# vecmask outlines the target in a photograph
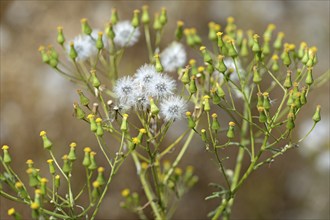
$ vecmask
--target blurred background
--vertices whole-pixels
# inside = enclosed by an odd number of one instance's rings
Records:
[[[62,24],[67,39],[71,39],[80,33],[80,18],[87,17],[92,27],[102,29],[110,17],[112,6],[117,8],[121,19],[131,19],[132,11],[147,3],[150,7],[150,12],[159,11],[162,6],[167,7],[169,20],[162,45],[166,46],[173,38],[173,32],[177,20],[182,19],[188,27],[195,26],[203,38],[207,38],[208,30],[207,25],[209,21],[214,21],[224,26],[227,16],[234,16],[238,27],[244,30],[252,29],[261,34],[270,22],[277,25],[276,31],[286,32],[285,41],[298,45],[302,40],[318,48],[319,65],[313,70],[317,76],[329,69],[329,1],[144,1],[1,1],[1,88],[0,145],[6,144],[11,147],[10,151],[14,158],[13,166],[17,173],[27,180],[25,160],[34,159],[37,168],[47,169],[48,154],[43,149],[39,134],[40,130],[46,130],[55,144],[54,150],[58,156],[68,152],[68,144],[75,140],[81,149],[86,146],[96,147],[97,144],[85,123],[77,120],[72,116],[72,103],[78,99],[75,91],[77,87],[58,75],[49,67],[42,63],[38,49],[41,44],[46,45],[51,44],[56,45],[57,26]],[[309,102],[309,109],[303,109],[295,134],[298,139],[312,126],[311,117],[317,104],[322,104],[322,120],[313,132],[313,137],[308,138],[299,148],[289,151],[284,157],[280,157],[269,166],[265,166],[254,173],[238,193],[232,216],[233,219],[329,219],[329,156],[329,83],[321,88],[314,91]],[[203,201],[214,190],[207,184],[211,182],[223,183],[221,175],[216,171],[214,162],[197,138],[180,165],[184,167],[193,163],[200,182],[183,198],[173,219],[206,219],[207,213],[215,207],[218,201]],[[115,178],[98,219],[134,219],[134,216],[119,208],[121,189],[129,187],[141,193],[141,187],[135,176],[134,166],[130,158]],[[147,56],[143,37],[139,44],[125,52],[126,62],[120,74],[124,75],[134,73],[135,69],[147,61]],[[0,219],[7,219],[7,209],[13,206],[28,219],[30,210],[1,198]],[[178,123],[178,129],[186,125]]]

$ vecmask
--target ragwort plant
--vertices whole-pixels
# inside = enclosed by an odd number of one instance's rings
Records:
[[[45,131],[40,132],[44,148],[49,154],[49,159],[44,158],[49,167],[50,179],[43,177],[31,159],[26,161],[29,183],[24,183],[11,167],[11,163],[15,158],[10,155],[8,146],[3,144],[3,154],[0,158],[3,169],[1,176],[0,192],[2,197],[27,205],[31,210],[33,219],[95,219],[113,178],[128,157],[132,157],[136,167],[137,174],[148,202],[142,205],[141,195],[128,189],[122,191],[123,200],[122,207],[137,214],[140,219],[148,219],[147,207],[151,207],[152,215],[155,219],[170,219],[173,215],[180,199],[198,180],[191,165],[183,169],[178,166],[191,144],[192,136],[200,136],[205,148],[216,161],[215,169],[219,170],[226,185],[211,183],[217,190],[205,199],[219,199],[219,205],[207,216],[213,219],[229,219],[236,194],[252,172],[264,165],[272,162],[287,151],[294,148],[308,136],[309,132],[299,140],[293,139],[296,118],[301,110],[306,105],[310,91],[328,80],[329,71],[314,81],[313,67],[317,64],[317,49],[302,42],[299,47],[283,42],[284,34],[280,31],[274,40],[275,25],[270,24],[261,37],[250,30],[246,32],[237,28],[232,17],[228,18],[223,33],[219,24],[210,21],[209,26],[208,42],[204,42],[197,32],[195,28],[185,28],[182,21],[177,21],[177,27],[174,33],[175,39],[165,50],[160,45],[167,21],[167,13],[164,7],[151,21],[147,6],[143,6],[142,11],[134,10],[132,20],[119,20],[117,9],[113,9],[110,20],[103,31],[97,31],[91,27],[86,19],[81,20],[82,34],[70,41],[66,40],[62,27],[58,27],[57,41],[68,56],[60,60],[58,52],[53,46],[39,48],[43,62],[79,87],[77,93],[80,101],[73,104],[75,117],[88,125],[96,140],[98,148],[84,147],[84,158],[77,158],[76,153],[77,143],[70,143],[68,154],[59,159],[53,155],[53,143],[48,137]],[[119,77],[121,73],[119,66],[126,48],[132,46],[140,40],[143,31],[149,57],[148,61],[140,66],[133,75]],[[86,182],[80,190],[72,188],[73,165],[78,164],[83,166],[86,172]],[[171,144],[166,145],[164,141],[175,120],[187,120],[186,129],[179,134]],[[234,160],[226,156],[227,148],[237,147],[236,164],[233,168],[226,167],[226,160]],[[109,145],[103,136],[111,136],[117,143],[115,154],[109,154]],[[187,47],[200,56],[199,60],[192,59],[187,63],[187,55],[186,51]],[[319,105],[313,116],[314,124],[310,132],[321,119]],[[12,207],[7,213],[15,219],[21,219],[21,215]],[[176,148],[180,149],[173,161],[169,161],[166,156]],[[97,157],[105,157],[107,164],[103,167],[97,165]],[[249,164],[247,168],[243,167],[243,158],[248,158]],[[176,72],[178,81],[166,73]],[[81,194],[87,194],[87,201],[80,201]],[[31,195],[29,188],[35,190]]]

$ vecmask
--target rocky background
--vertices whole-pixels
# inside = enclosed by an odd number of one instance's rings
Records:
[[[182,19],[187,26],[195,26],[205,39],[208,32],[207,25],[210,20],[224,25],[227,16],[234,16],[239,27],[245,30],[252,29],[261,34],[270,22],[277,25],[277,31],[285,31],[286,41],[298,44],[302,41],[318,47],[319,64],[314,71],[318,75],[329,69],[329,1],[148,1],[1,1],[1,59],[0,68],[1,72],[0,143],[10,145],[11,154],[15,155],[13,165],[18,174],[27,179],[25,161],[32,158],[38,168],[47,169],[47,152],[43,151],[39,134],[40,130],[46,130],[55,144],[54,150],[58,156],[67,152],[69,143],[75,140],[81,149],[86,146],[97,146],[85,123],[77,120],[72,116],[72,103],[77,100],[76,87],[58,75],[49,67],[42,63],[38,49],[41,44],[51,44],[56,45],[56,27],[62,24],[67,40],[80,33],[80,18],[87,17],[92,27],[102,28],[110,17],[112,7],[117,7],[121,19],[131,19],[132,11],[147,3],[152,13],[163,7],[167,7],[169,19],[164,40],[162,46],[166,46],[171,40],[177,20]],[[313,133],[313,137],[308,138],[299,148],[289,151],[284,157],[280,157],[269,166],[265,166],[253,174],[238,194],[232,215],[232,219],[329,219],[329,105],[329,83],[322,88],[314,90],[309,103],[310,109],[305,109],[299,120],[299,127],[295,135],[299,138],[311,125],[311,118],[316,104],[322,104],[323,118]],[[209,182],[223,182],[220,173],[216,172],[214,162],[197,139],[180,165],[184,166],[193,163],[200,181],[182,200],[173,219],[206,219],[206,214],[217,204],[215,200],[205,202],[204,198],[212,192],[212,188],[208,187]],[[105,200],[98,218],[103,219],[131,219],[135,217],[119,207],[121,199],[120,192],[123,188],[130,187],[141,193],[141,188],[134,175],[136,171],[130,158],[111,184],[109,195]],[[144,40],[126,51],[121,75],[132,74],[136,68],[146,62],[147,57]],[[1,198],[0,219],[7,219],[7,209],[13,206],[28,219],[30,210]],[[75,178],[80,179],[79,172]]]

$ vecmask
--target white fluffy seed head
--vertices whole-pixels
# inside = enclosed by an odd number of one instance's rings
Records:
[[[186,101],[181,98],[182,97],[175,96],[171,96],[161,101],[160,110],[161,114],[164,118],[165,121],[176,120],[182,119],[184,115],[187,110],[187,106]]]
[[[146,91],[149,95],[158,99],[166,98],[167,97],[173,94],[174,90],[176,86],[176,82],[168,76],[164,74],[158,74],[153,78],[153,82],[146,87]]]
[[[121,21],[116,24],[113,28],[115,35],[114,42],[116,46],[123,47],[127,47],[132,46],[138,41],[140,34],[140,32],[138,28],[134,28],[131,23],[131,22],[127,20],[125,21]]]
[[[144,64],[144,65],[140,67],[137,71],[134,76],[135,80],[136,83],[140,85],[145,87],[147,85],[154,82],[153,81],[154,77],[159,74],[156,70],[155,66],[150,64]]]
[[[118,79],[114,87],[114,92],[116,96],[118,99],[120,107],[124,109],[128,109],[135,105],[135,99],[136,99],[135,95],[138,88],[137,89],[136,85],[133,80],[130,76],[128,76]]]
[[[160,54],[161,62],[163,66],[165,71],[170,72],[176,71],[179,67],[184,67],[185,63],[186,65],[187,55],[183,45],[180,43],[176,42],[172,42],[168,47],[164,49],[162,53]]]
[[[78,35],[71,41],[69,41],[74,43],[74,47],[77,53],[77,57],[76,60],[79,61],[84,61],[90,58],[95,58],[98,52],[95,43],[91,37],[87,35]],[[66,50],[69,55],[70,52],[70,45],[68,44],[66,44]]]

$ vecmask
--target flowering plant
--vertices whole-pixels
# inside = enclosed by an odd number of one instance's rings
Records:
[[[208,216],[213,219],[229,219],[236,194],[251,173],[263,165],[271,163],[279,156],[296,146],[307,137],[321,119],[319,105],[312,117],[314,124],[310,131],[299,140],[292,139],[296,118],[302,108],[306,105],[310,91],[328,80],[328,72],[314,80],[313,68],[318,62],[316,47],[309,47],[304,41],[298,49],[294,44],[283,43],[284,34],[280,31],[273,42],[272,38],[275,26],[270,24],[262,35],[262,43],[259,35],[250,31],[246,33],[237,27],[233,18],[229,17],[223,33],[219,24],[210,21],[208,34],[210,50],[194,28],[184,28],[183,21],[178,21],[174,36],[175,40],[164,50],[160,46],[167,21],[167,13],[165,8],[155,15],[152,26],[154,32],[150,31],[151,21],[147,6],[143,6],[142,11],[135,10],[131,21],[120,21],[116,9],[112,10],[110,22],[106,26],[104,32],[93,30],[86,19],[81,19],[82,33],[71,41],[65,39],[62,27],[58,27],[57,41],[65,52],[70,64],[64,59],[60,60],[58,52],[52,47],[40,47],[42,61],[50,66],[61,75],[81,88],[77,91],[80,101],[73,104],[75,117],[88,125],[96,140],[98,148],[84,147],[84,156],[79,163],[85,168],[86,181],[81,190],[74,187],[74,166],[79,159],[76,154],[77,143],[71,142],[68,154],[63,155],[61,165],[53,152],[53,143],[44,130],[40,132],[43,146],[48,153],[49,178],[44,177],[31,159],[27,160],[27,172],[30,181],[26,185],[11,167],[12,158],[7,145],[3,145],[3,154],[0,158],[3,169],[0,178],[0,194],[4,197],[28,205],[32,211],[32,217],[36,219],[95,219],[114,177],[129,156],[133,159],[139,180],[143,188],[147,202],[143,203],[141,195],[128,189],[122,191],[123,200],[122,207],[135,213],[142,219],[147,219],[149,215],[146,211],[150,206],[154,219],[171,219],[180,200],[198,181],[191,165],[182,170],[179,164],[191,145],[193,136],[201,137],[205,149],[216,159],[216,167],[221,173],[226,185],[212,184],[217,190],[205,199],[219,199],[219,204]],[[119,65],[127,47],[131,47],[140,40],[141,34],[143,28],[149,60],[140,66],[133,75],[119,77],[122,73]],[[227,149],[237,147],[236,164],[231,170],[226,163]],[[187,62],[186,47],[190,47],[201,58]],[[169,145],[164,141],[170,130],[178,131],[176,139]],[[182,131],[177,130],[173,123],[179,120],[186,120],[186,129]],[[117,141],[115,154],[110,154],[109,137]],[[8,214],[19,220],[22,216],[13,208],[8,210]],[[168,159],[168,154],[174,152],[175,148],[180,149],[172,161]],[[99,153],[106,161],[105,166],[98,166]],[[246,156],[249,161],[248,167],[243,171],[243,161]],[[32,194],[27,186],[35,190]],[[281,101],[275,103],[274,97]],[[177,74],[175,78],[169,74]]]

